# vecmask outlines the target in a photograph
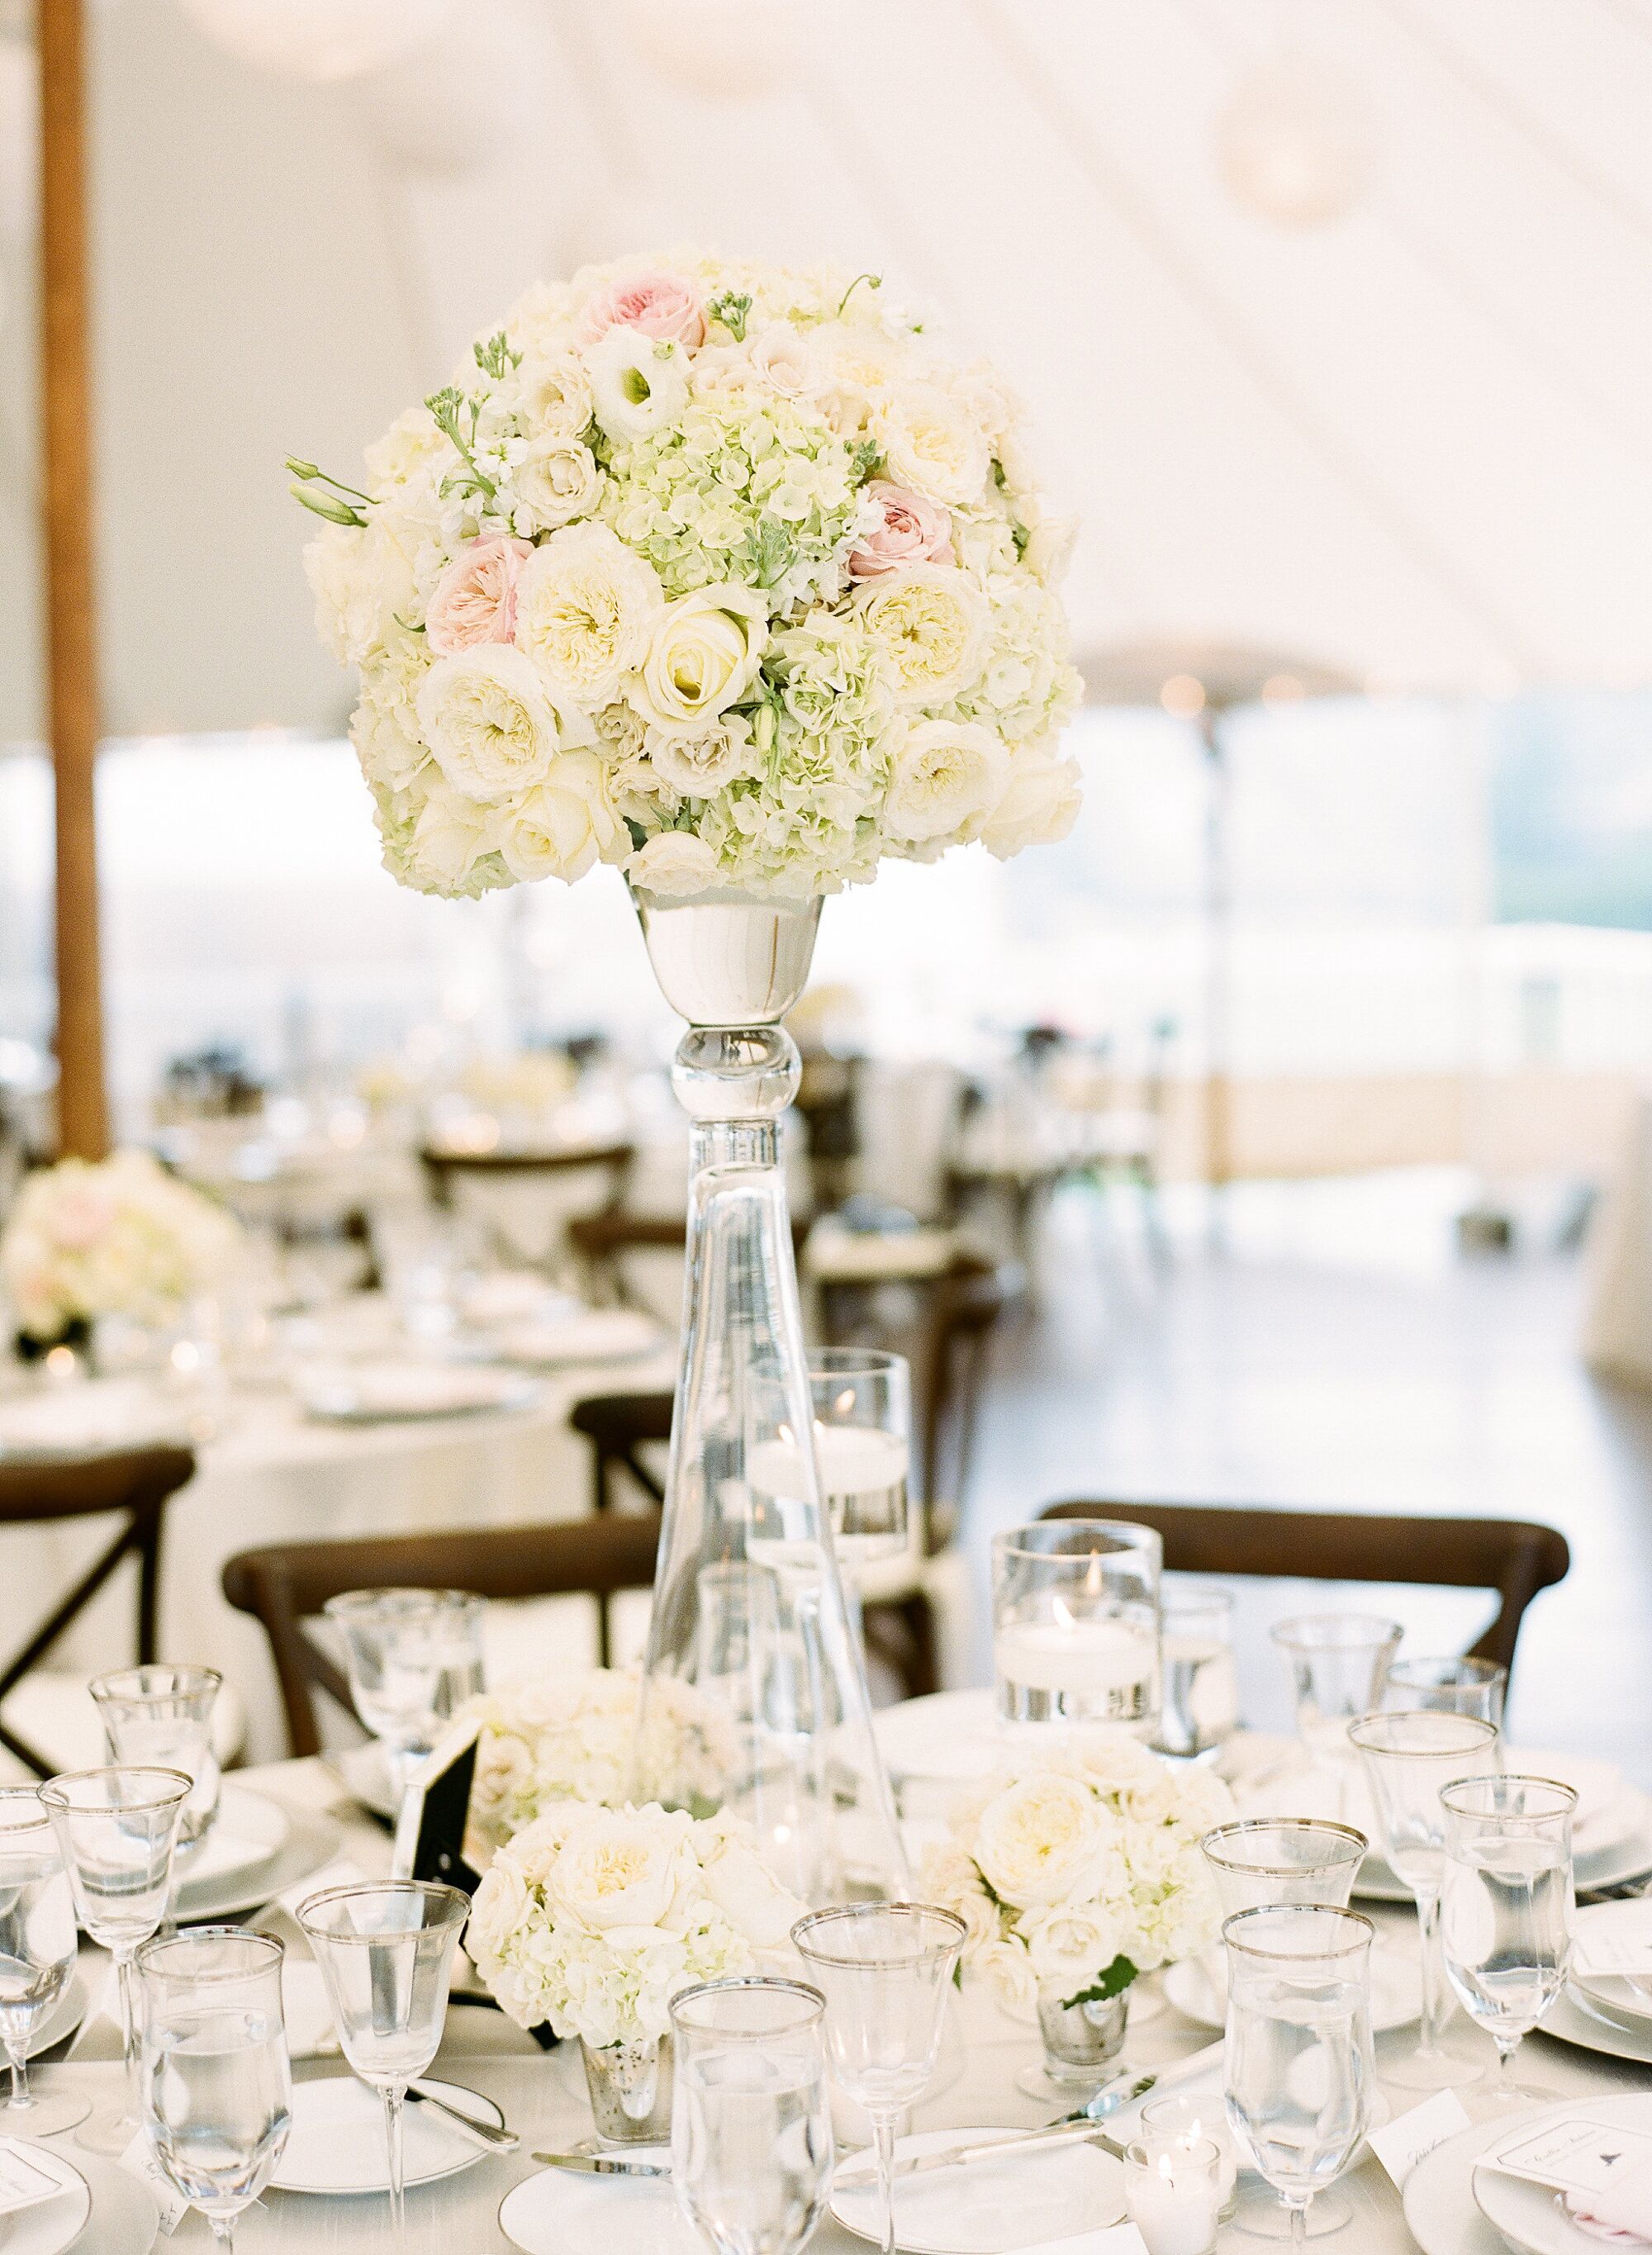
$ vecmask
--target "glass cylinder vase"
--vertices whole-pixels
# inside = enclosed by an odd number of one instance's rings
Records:
[[[692,1122],[683,1329],[667,1487],[639,1724],[637,1793],[700,1812],[724,1807],[749,1821],[776,1878],[812,1905],[904,1892],[906,1872],[823,1501],[778,1131],[799,1081],[798,1051],[780,1022],[805,987],[821,903],[758,901],[724,892],[671,900],[634,894],[650,963],[667,1001],[689,1022],[673,1064],[673,1088]]]

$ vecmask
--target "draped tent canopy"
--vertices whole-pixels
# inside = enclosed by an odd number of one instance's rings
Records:
[[[113,730],[339,723],[346,687],[314,645],[280,456],[294,449],[340,469],[536,275],[628,249],[697,241],[777,257],[833,254],[928,303],[957,343],[992,354],[1034,405],[1047,478],[1086,521],[1070,590],[1079,655],[1164,643],[1278,651],[1371,686],[1500,692],[1523,682],[1634,685],[1652,678],[1652,295],[1644,285],[1652,237],[1652,0],[425,0],[398,16],[410,46],[322,52],[327,25],[384,19],[376,1],[107,0],[93,12],[94,196],[106,724]],[[5,167],[0,334],[8,399],[0,457],[0,594],[24,630],[0,642],[0,738],[39,734],[30,429],[25,166]],[[18,126],[18,21],[1,18],[0,98]],[[286,45],[248,32],[282,19]]]

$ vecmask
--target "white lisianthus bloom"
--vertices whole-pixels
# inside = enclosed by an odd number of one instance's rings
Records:
[[[646,741],[650,769],[665,787],[680,797],[706,799],[728,783],[753,770],[754,749],[751,726],[743,714],[729,714],[692,734],[650,731]]]
[[[537,671],[521,650],[504,644],[484,644],[436,661],[419,686],[416,705],[421,732],[446,779],[454,789],[476,801],[494,802],[531,787],[545,776],[559,746],[558,720]]]
[[[586,1810],[578,1830],[560,1851],[550,1874],[546,1897],[551,1908],[590,1932],[658,1927],[671,1907],[681,1878],[691,1821],[685,1816],[677,1825],[657,1811]]]
[[[1083,1899],[1096,1887],[1110,1852],[1109,1830],[1093,1790],[1078,1779],[1055,1772],[1041,1772],[1015,1781],[988,1802],[978,1822],[974,1853],[982,1874],[1001,1900],[1022,1910]]]
[[[1122,1942],[1128,1938],[1100,1901],[1057,1905],[1028,1914],[1019,1923],[1041,1993],[1065,2002],[1094,1985],[1122,1951]]]
[[[1029,748],[1016,753],[1009,761],[1007,787],[988,815],[980,834],[989,853],[1000,860],[1008,860],[1030,845],[1056,842],[1072,832],[1082,800],[1078,764]]]
[[[688,404],[690,358],[679,342],[647,336],[638,330],[621,327],[608,329],[585,354],[597,422],[611,439],[621,446],[642,438],[676,419]]]
[[[626,696],[654,732],[695,734],[745,695],[756,677],[768,636],[767,601],[759,590],[728,582],[698,589],[671,604],[657,625],[636,678],[627,685]]]
[[[498,812],[496,824],[496,845],[511,875],[522,882],[551,876],[573,882],[600,860],[615,860],[629,839],[611,803],[604,765],[594,753],[580,750],[556,756],[541,782]]]
[[[931,709],[945,704],[978,678],[988,647],[990,620],[985,597],[965,573],[939,564],[921,564],[875,580],[858,601],[863,624],[887,649],[895,693],[901,703]]]
[[[480,858],[494,849],[492,810],[454,790],[437,784],[430,789],[413,828],[409,861],[419,877],[441,893],[461,887]]]
[[[606,525],[587,522],[563,528],[535,550],[521,568],[517,585],[516,643],[534,664],[548,696],[587,712],[615,701],[623,677],[643,663],[664,609],[664,598],[654,572]]]
[[[881,446],[888,477],[938,502],[953,505],[980,500],[989,475],[991,455],[979,424],[959,401],[938,384],[906,383],[896,390],[875,408],[871,425]]]
[[[1002,795],[1008,761],[1002,742],[981,725],[936,720],[910,730],[894,762],[883,813],[883,828],[889,837],[916,845],[936,839],[965,839],[976,836],[981,818]]]
[[[519,409],[527,429],[537,437],[581,438],[594,418],[594,403],[589,377],[579,356],[570,349],[546,359],[528,358],[517,373]]]
[[[624,865],[626,876],[635,887],[663,897],[688,897],[714,888],[719,875],[717,859],[712,848],[691,832],[662,832],[649,839]]]
[[[536,439],[511,472],[510,488],[517,502],[511,516],[519,532],[552,531],[593,511],[602,488],[602,473],[588,446],[576,437],[552,434]]]

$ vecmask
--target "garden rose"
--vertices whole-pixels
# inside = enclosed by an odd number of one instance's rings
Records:
[[[910,383],[901,386],[875,409],[872,420],[890,478],[945,504],[980,501],[987,483],[991,460],[985,435],[968,411],[938,384]]]
[[[595,1933],[618,1928],[640,1928],[660,1926],[669,1910],[679,1883],[690,1821],[685,1816],[676,1825],[631,1809],[587,1811],[577,1832],[566,1842],[552,1868],[546,1893],[552,1911]]]
[[[989,1802],[981,1816],[974,1848],[975,1859],[989,1886],[1004,1901],[1020,1908],[1052,1905],[1068,1898],[1081,1898],[1098,1886],[1108,1853],[1108,1840],[1093,1791],[1075,1778],[1051,1772],[1035,1774],[1014,1781]]]
[[[847,567],[851,577],[859,580],[873,580],[919,563],[951,564],[953,560],[949,512],[915,491],[885,480],[872,480],[865,488],[867,500],[877,503],[882,519],[875,530],[864,535],[849,555]]]
[[[515,519],[520,524],[524,509],[534,530],[549,531],[591,513],[601,491],[601,474],[590,448],[576,437],[550,435],[535,441],[512,472],[511,486],[517,505]]]
[[[441,576],[426,608],[425,626],[428,649],[438,657],[449,657],[485,643],[509,643],[514,632],[516,580],[521,563],[531,551],[525,539],[495,537],[471,542]]]
[[[665,607],[658,580],[650,567],[606,525],[583,523],[562,529],[533,551],[519,574],[517,595],[517,644],[532,662],[547,694],[588,712],[614,701],[624,675],[643,662]]]
[[[634,885],[664,897],[690,896],[716,887],[718,861],[711,847],[690,832],[662,832],[651,838],[625,863],[625,873]]]
[[[743,714],[730,714],[692,734],[649,731],[646,748],[651,769],[665,787],[681,797],[705,799],[752,769],[753,747],[750,726]]]
[[[982,841],[995,858],[1008,860],[1030,845],[1059,841],[1072,831],[1081,804],[1080,781],[1076,762],[1030,749],[1016,752],[1009,762],[1007,785],[980,831]]]
[[[889,836],[914,845],[937,839],[974,835],[974,826],[1002,794],[1008,756],[998,739],[979,724],[931,721],[911,729],[895,761],[883,818]]]
[[[896,693],[902,703],[931,708],[945,704],[978,678],[988,643],[990,623],[984,596],[964,573],[929,562],[872,580],[858,600],[863,624],[883,643],[889,654]]]
[[[455,790],[475,801],[492,801],[531,786],[545,776],[559,748],[559,724],[537,671],[520,650],[490,643],[437,660],[422,682],[415,701],[421,730],[444,776]]]
[[[691,285],[682,277],[657,269],[615,279],[596,293],[587,305],[580,319],[577,334],[582,345],[592,346],[615,327],[632,328],[648,338],[676,341],[692,348],[703,342],[706,334],[705,311]]]

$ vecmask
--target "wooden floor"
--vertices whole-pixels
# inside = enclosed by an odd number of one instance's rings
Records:
[[[1230,1191],[1224,1250],[1211,1250],[1198,1212],[1173,1217],[1170,1258],[1154,1262],[1124,1191],[1109,1216],[1085,1193],[1067,1193],[1049,1218],[1040,1241],[1040,1311],[1014,1326],[999,1352],[971,1505],[971,1556],[984,1597],[987,1535],[1062,1496],[1288,1503],[1532,1517],[1560,1527],[1573,1548],[1570,1578],[1535,1603],[1523,1630],[1509,1718],[1515,1743],[1604,1753],[1652,1787],[1652,1395],[1604,1387],[1589,1378],[1576,1353],[1581,1282],[1577,1259],[1544,1252],[1464,1261],[1454,1254],[1450,1223],[1463,1186],[1447,1178],[1415,1176]],[[1262,1584],[1246,1592],[1237,1640],[1246,1718],[1268,1728],[1287,1726],[1283,1675],[1265,1637],[1268,1620],[1326,1598],[1310,1584]],[[1463,1648],[1486,1612],[1481,1601],[1388,1591],[1412,1652]]]

